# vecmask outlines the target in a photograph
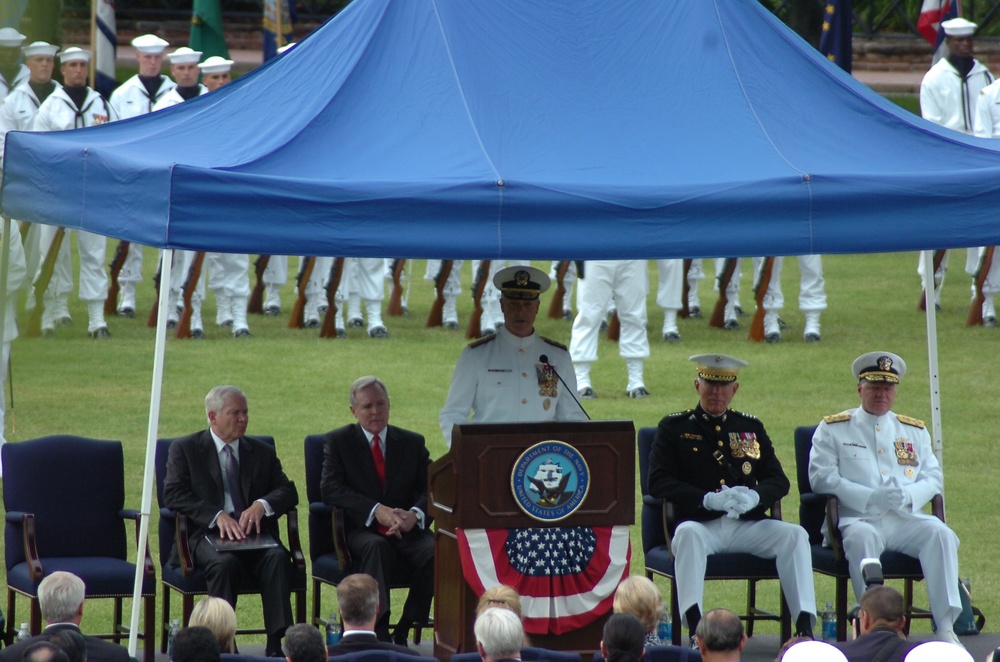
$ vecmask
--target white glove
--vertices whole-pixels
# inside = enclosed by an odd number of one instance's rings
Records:
[[[898,510],[902,508],[906,498],[905,492],[899,487],[887,484],[879,487],[875,489],[871,497],[870,502],[876,507],[881,509]]]
[[[734,496],[734,502],[727,513],[727,517],[737,519],[743,514],[750,511],[758,505],[760,498],[758,493],[745,486],[737,486],[731,489],[729,493]]]
[[[724,511],[728,511],[732,506],[735,500],[731,490],[728,486],[723,486],[720,491],[706,493],[703,499],[703,507],[709,510]]]

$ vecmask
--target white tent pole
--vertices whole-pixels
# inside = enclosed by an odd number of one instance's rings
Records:
[[[942,435],[940,401],[940,392],[937,333],[936,328],[936,312],[935,279],[932,250],[921,251],[922,266],[925,277],[925,282],[930,286],[925,293],[930,397],[931,412],[931,427],[930,432],[933,451],[938,461],[943,467],[942,454]]]
[[[140,609],[142,601],[143,561],[148,540],[154,471],[155,450],[158,432],[166,336],[166,326],[168,318],[170,290],[170,275],[174,251],[166,248],[162,253],[161,273],[152,380],[140,516],[140,527],[137,543],[136,566],[131,617],[129,631],[128,650],[132,658],[136,656]],[[145,632],[144,647],[155,646],[158,632]]]
[[[0,251],[0,301],[5,302],[0,305],[0,344],[2,344],[6,320],[6,299],[8,295],[7,288],[10,254],[10,243],[9,239],[12,225],[11,220],[5,216],[2,219],[2,232],[3,242],[2,251]],[[2,386],[2,379],[0,379],[0,398],[4,397]],[[6,366],[0,365],[0,373],[4,370]],[[1,437],[4,430],[0,430]]]

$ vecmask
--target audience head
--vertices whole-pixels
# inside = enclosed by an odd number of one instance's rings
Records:
[[[906,622],[904,598],[900,593],[891,587],[884,585],[875,585],[868,589],[862,597],[859,612],[860,628],[861,634],[866,634],[874,628],[881,626],[887,626],[901,632]]]
[[[524,634],[520,618],[512,610],[496,607],[487,609],[476,618],[474,629],[478,651],[483,660],[490,661],[506,658],[519,658]]]
[[[87,648],[86,641],[81,632],[75,629],[56,629],[45,634],[46,640],[62,650],[66,655],[70,662],[86,662],[87,658]]]
[[[69,658],[66,653],[58,646],[48,641],[36,641],[24,649],[21,658],[22,662],[70,662]]]
[[[519,619],[523,619],[520,597],[516,590],[509,586],[500,584],[487,590],[480,596],[476,611],[477,616],[489,608],[495,607],[508,609],[512,611],[517,615]]]
[[[904,658],[904,662],[974,662],[972,655],[964,648],[955,644],[941,641],[931,641],[920,644],[909,651]]]
[[[705,614],[698,624],[696,631],[696,637],[703,659],[707,653],[730,653],[734,651],[741,651],[745,645],[746,639],[742,623],[734,613],[725,609],[714,609]]]
[[[42,616],[47,623],[79,623],[82,617],[85,592],[85,583],[78,577],[68,572],[56,571],[45,577],[39,585],[38,590],[39,603]]]
[[[646,633],[645,627],[634,615],[623,613],[615,613],[607,621],[603,629],[603,637],[600,645],[602,655],[607,662],[636,662],[645,654],[644,641]]]
[[[208,628],[200,626],[190,626],[183,629],[175,635],[173,641],[171,662],[220,662],[220,653],[218,640]]]
[[[305,623],[299,623],[289,627],[286,631],[282,649],[288,662],[327,662],[327,650],[323,636],[316,627]]]
[[[234,653],[237,624],[236,616],[233,608],[227,601],[221,598],[208,596],[202,599],[195,605],[189,620],[189,626],[201,626],[210,630],[218,642],[220,653]]]
[[[243,391],[235,386],[224,385],[215,387],[206,395],[205,402],[206,413],[211,430],[224,442],[229,443],[244,436],[248,423],[248,401]]]
[[[846,655],[835,647],[825,642],[802,639],[787,647],[778,659],[782,662],[848,662]]]
[[[619,584],[614,597],[613,608],[614,613],[631,614],[638,619],[647,633],[656,630],[663,607],[663,600],[660,592],[652,581],[643,575],[633,575],[628,577]]]
[[[369,575],[361,573],[356,573],[348,576],[337,585],[337,599],[341,618],[346,629],[357,629],[372,630],[376,621],[379,606],[377,581]]]

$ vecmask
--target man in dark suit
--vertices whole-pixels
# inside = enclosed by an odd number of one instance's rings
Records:
[[[417,656],[419,653],[403,646],[379,640],[374,631],[379,609],[379,586],[375,579],[366,574],[359,573],[347,576],[337,587],[337,596],[339,612],[344,628],[342,638],[338,644],[327,647],[327,655],[331,656],[370,650],[389,650],[404,654]]]
[[[423,436],[389,425],[390,400],[385,385],[374,376],[357,379],[350,389],[350,410],[359,423],[330,431],[325,438],[321,489],[324,502],[344,510],[346,542],[355,561],[355,570],[373,576],[378,584],[380,614],[374,631],[382,641],[389,641],[389,579],[394,569],[406,571],[410,581],[410,589],[393,640],[398,644],[405,644],[412,623],[427,623],[433,592],[433,537],[428,529],[429,519],[426,514],[429,455]]]
[[[907,643],[904,629],[906,622],[904,598],[898,591],[888,586],[876,585],[869,588],[862,596],[859,613],[860,636],[852,641],[840,642],[835,645],[845,654],[849,662],[868,662],[881,653],[878,659],[882,662],[901,662],[914,644]]]
[[[261,589],[265,628],[267,633],[266,655],[281,656],[281,639],[287,627],[293,622],[290,601],[290,554],[281,546],[262,550],[219,552],[206,537],[210,535],[226,540],[244,540],[249,534],[268,533],[277,541],[279,537],[278,519],[298,504],[298,495],[294,484],[287,479],[272,445],[245,436],[248,419],[247,398],[241,390],[233,386],[217,386],[204,399],[210,428],[176,440],[170,445],[164,488],[164,501],[168,507],[187,516],[192,523],[188,541],[197,567],[204,568],[209,594],[226,600],[235,608],[239,591],[248,577],[255,577]],[[176,559],[176,547],[171,556]]]
[[[30,645],[40,641],[48,641],[53,634],[66,630],[80,633],[79,624],[82,620],[85,591],[85,584],[79,577],[67,572],[57,571],[46,576],[39,585],[38,592],[41,614],[47,625],[41,634],[22,640],[0,651],[0,662],[21,662],[23,651]],[[85,635],[88,662],[127,662],[132,659],[126,648],[108,641]]]

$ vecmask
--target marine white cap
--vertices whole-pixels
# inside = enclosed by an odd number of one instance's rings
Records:
[[[909,651],[904,658],[904,662],[974,662],[974,658],[965,648],[952,643],[940,641],[931,641],[919,645]]]
[[[699,378],[705,381],[724,383],[737,381],[739,369],[748,365],[745,361],[729,356],[718,354],[700,354],[690,356],[688,359],[698,364],[697,370]]]
[[[947,36],[969,36],[974,34],[977,28],[977,24],[960,17],[941,22],[941,26]]]
[[[820,641],[801,641],[790,646],[781,658],[781,662],[848,662],[847,658],[843,652],[830,644]]]
[[[203,74],[213,74],[229,72],[234,62],[234,61],[223,58],[219,56],[212,56],[207,59],[198,65]]]
[[[63,50],[59,55],[60,62],[64,63],[72,61],[80,61],[89,62],[92,56],[90,51],[76,47],[71,47]]]
[[[20,48],[22,44],[26,39],[26,36],[20,33],[16,29],[9,27],[0,28],[0,47],[13,48]]]
[[[23,48],[24,57],[28,58],[41,55],[54,57],[58,51],[59,47],[43,41],[36,41]]]
[[[145,34],[134,38],[130,44],[139,52],[150,54],[161,54],[169,46],[168,42],[157,36],[152,34]]]
[[[171,64],[183,64],[198,63],[200,60],[203,53],[199,51],[195,51],[187,46],[179,48],[167,55]]]
[[[278,48],[277,49],[277,53],[280,55],[293,48],[297,45],[297,42],[291,42],[287,44]]]
[[[906,364],[902,358],[890,352],[882,351],[874,351],[859,356],[852,364],[852,372],[855,379],[876,382],[898,383],[906,372]]]

